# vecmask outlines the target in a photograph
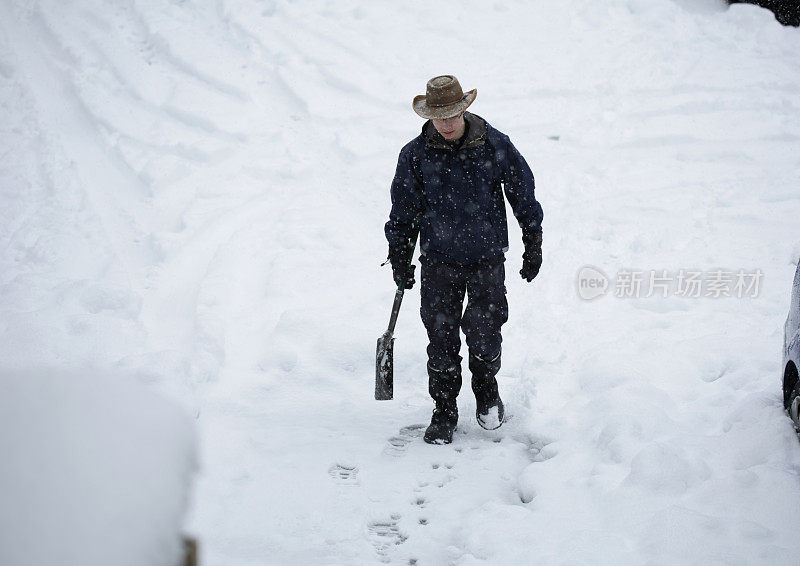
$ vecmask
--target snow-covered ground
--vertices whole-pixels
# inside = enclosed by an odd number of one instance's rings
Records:
[[[800,249],[800,29],[781,27],[767,10],[713,0],[559,0],[478,2],[86,1],[3,2],[0,47],[0,367],[92,367],[130,375],[180,402],[198,420],[202,467],[188,530],[200,537],[203,565],[492,564],[796,564],[800,511],[800,445],[781,407],[779,357],[789,292]],[[504,328],[504,364],[498,379],[512,419],[495,433],[478,428],[468,386],[459,400],[462,418],[452,446],[428,446],[420,438],[433,406],[426,393],[425,336],[418,314],[418,289],[409,292],[396,331],[394,402],[373,401],[375,341],[386,327],[393,293],[382,230],[398,151],[422,126],[409,104],[431,76],[451,72],[479,95],[471,109],[508,134],[532,165],[544,211],[544,270],[531,285],[518,278],[522,248],[515,224],[507,264],[510,321]],[[719,270],[763,274],[756,297],[691,297],[646,295],[650,271],[676,278],[681,269],[711,278]],[[577,273],[587,264],[611,277],[608,295],[587,302],[578,296]],[[614,297],[624,272],[644,273],[641,297]]]

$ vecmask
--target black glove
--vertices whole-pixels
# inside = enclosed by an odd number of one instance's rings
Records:
[[[390,248],[389,253],[388,260],[391,264],[395,283],[398,287],[402,285],[404,289],[411,289],[415,282],[415,265],[408,265],[409,261],[409,255],[411,251],[410,245],[397,248]]]
[[[542,264],[542,231],[534,231],[523,235],[523,242],[525,246],[525,250],[523,254],[523,265],[520,274],[526,281],[531,282],[538,274]]]

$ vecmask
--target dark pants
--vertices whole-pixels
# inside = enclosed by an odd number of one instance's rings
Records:
[[[501,326],[508,320],[508,307],[504,282],[504,256],[466,266],[447,263],[421,256],[421,318],[429,336],[428,356],[430,369],[444,370],[461,364],[459,328],[464,330],[469,353],[484,360],[490,360],[501,354]],[[468,306],[461,313],[466,293]]]

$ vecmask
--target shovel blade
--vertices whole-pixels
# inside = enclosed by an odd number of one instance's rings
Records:
[[[375,400],[389,400],[393,399],[393,347],[394,339],[391,334],[387,332],[379,338],[377,342],[376,365],[375,392]]]

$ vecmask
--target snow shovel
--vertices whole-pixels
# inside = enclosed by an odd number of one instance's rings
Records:
[[[388,328],[377,341],[375,395],[375,400],[391,400],[393,396],[393,347],[394,339],[393,334],[402,301],[405,288],[402,283],[398,286],[395,296]],[[413,230],[407,269],[410,269],[413,259],[418,233],[416,225]]]

